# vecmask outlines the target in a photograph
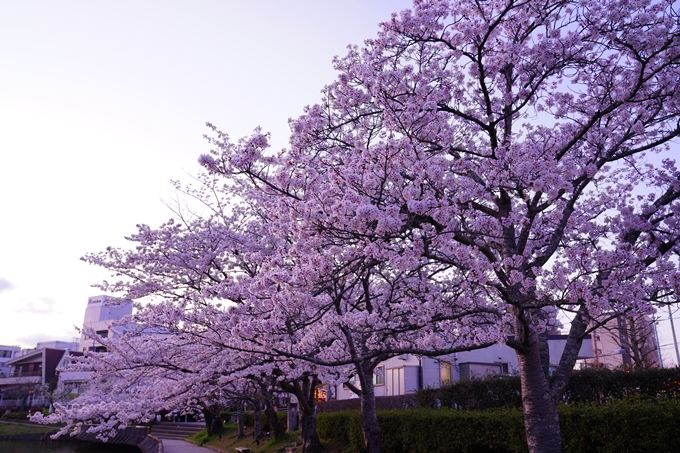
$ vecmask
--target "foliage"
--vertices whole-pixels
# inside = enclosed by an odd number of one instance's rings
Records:
[[[567,405],[559,407],[563,437],[563,448],[565,453],[633,453],[642,452],[671,453],[680,451],[680,405],[677,401],[659,400],[630,401],[622,400],[603,405],[596,404],[580,405]]]
[[[0,423],[0,436],[4,436],[26,434],[47,433],[51,433],[57,431],[54,428],[45,426],[31,426],[15,424],[4,423]]]
[[[587,402],[604,402],[614,399],[620,399],[628,397],[643,397],[680,400],[680,367],[672,368],[635,369],[631,371],[600,369],[586,369],[574,373],[571,378],[564,394],[563,400],[570,403]]]
[[[519,376],[489,376],[483,379],[475,378],[445,385],[439,388],[430,388],[419,390],[415,394],[418,406],[422,408],[437,408],[441,407],[471,410],[482,410],[494,408],[513,407],[521,407],[521,385]]]
[[[29,416],[29,412],[8,412],[8,413],[1,414],[0,419],[9,420],[16,420],[27,421]]]
[[[638,369],[630,371],[590,368],[573,372],[567,385],[561,402],[566,404],[573,403],[602,403],[615,399],[647,397],[678,400],[680,396],[680,368],[666,368]],[[419,407],[426,408],[444,407],[473,410],[507,407],[521,407],[521,384],[518,376],[491,376],[483,379],[472,379],[434,388],[420,390],[414,394]]]
[[[435,410],[420,409],[401,411],[379,411],[378,416],[381,429],[383,447],[385,452],[394,453],[419,452],[484,452],[527,451],[521,413],[518,409],[480,412],[473,411]],[[346,443],[352,452],[359,453],[364,452],[359,421],[360,414],[355,410],[335,413],[324,413],[319,415],[319,434],[322,439]]]
[[[412,394],[404,394],[406,395],[385,396],[375,397],[376,407],[378,410],[399,409],[414,408],[417,403],[416,397]],[[318,408],[319,412],[335,411],[352,410],[356,410],[360,409],[360,399],[356,398],[351,399],[327,401],[318,403]]]
[[[386,453],[424,453],[477,452],[518,453],[527,451],[522,414],[519,408],[481,411],[463,411],[448,409],[433,410],[423,409],[400,411],[378,411],[378,417],[381,429],[383,447]],[[609,404],[563,405],[559,409],[563,439],[563,452],[568,453],[588,453],[641,452],[672,453],[680,451],[680,404],[674,401],[620,401]],[[324,412],[318,418],[319,435],[325,441],[331,441],[346,445],[354,453],[364,452],[358,411]]]

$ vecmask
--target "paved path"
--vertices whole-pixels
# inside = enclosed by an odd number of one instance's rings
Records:
[[[198,446],[189,442],[181,440],[169,439],[161,439],[163,444],[163,449],[164,453],[202,453],[213,452],[213,450],[203,447]]]

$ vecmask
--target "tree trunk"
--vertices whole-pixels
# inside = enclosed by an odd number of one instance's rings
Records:
[[[319,453],[323,451],[323,447],[319,439],[317,432],[316,403],[314,399],[314,391],[316,386],[320,384],[315,375],[307,375],[290,382],[282,381],[279,384],[284,391],[294,394],[298,401],[300,417],[302,444],[302,453]]]
[[[243,403],[239,402],[237,405],[237,420],[238,428],[237,439],[241,439],[246,436],[245,435],[244,423],[243,408]]]
[[[210,436],[218,434],[222,431],[223,425],[222,421],[220,417],[220,413],[221,407],[218,405],[207,406],[207,405],[202,408],[202,410],[208,435]]]
[[[539,341],[534,341],[517,352],[521,381],[522,400],[527,441],[529,453],[561,453],[561,434],[556,402],[552,395],[548,379],[543,371]]]
[[[265,413],[270,426],[271,431],[271,435],[276,439],[283,439],[285,436],[285,429],[281,425],[278,420],[277,413],[272,405],[270,400],[267,400],[265,408]]]
[[[375,392],[373,381],[373,375],[374,367],[369,365],[358,367],[357,368],[361,385],[361,413],[360,417],[362,430],[367,453],[381,453],[382,450],[380,430],[377,418]]]
[[[315,410],[311,414],[304,410],[300,410],[300,418],[302,442],[302,453],[319,453],[323,451],[323,448],[317,433],[317,415]]]
[[[260,403],[256,401],[254,412],[254,438],[258,446],[259,442],[262,437],[262,424],[261,419],[262,411]]]

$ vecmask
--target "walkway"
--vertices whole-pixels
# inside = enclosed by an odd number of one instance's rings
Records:
[[[163,445],[163,449],[164,453],[204,453],[213,452],[213,450],[203,447],[201,447],[186,441],[173,439],[161,439]]]

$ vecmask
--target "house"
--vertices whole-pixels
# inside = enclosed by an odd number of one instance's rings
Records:
[[[78,343],[55,341],[38,343],[35,349],[25,349],[5,363],[9,368],[9,372],[6,377],[0,378],[0,408],[6,410],[17,409],[21,411],[32,408],[41,408],[49,403],[49,397],[48,392],[56,386],[58,378],[58,368],[64,364],[66,358],[77,353]]]
[[[507,345],[496,344],[489,347],[447,355],[435,358],[405,354],[387,360],[376,367],[374,374],[375,396],[391,396],[408,394],[424,388],[436,388],[451,382],[494,375],[510,375],[518,373],[518,363],[515,351]],[[550,354],[550,366],[552,372],[556,369],[566,343],[567,335],[548,335],[548,343]],[[346,385],[332,387],[330,394],[326,393],[327,399],[348,399],[357,397]],[[579,359],[593,358],[593,354],[590,339],[588,336],[584,341],[579,352]],[[359,388],[358,379],[351,383]]]

